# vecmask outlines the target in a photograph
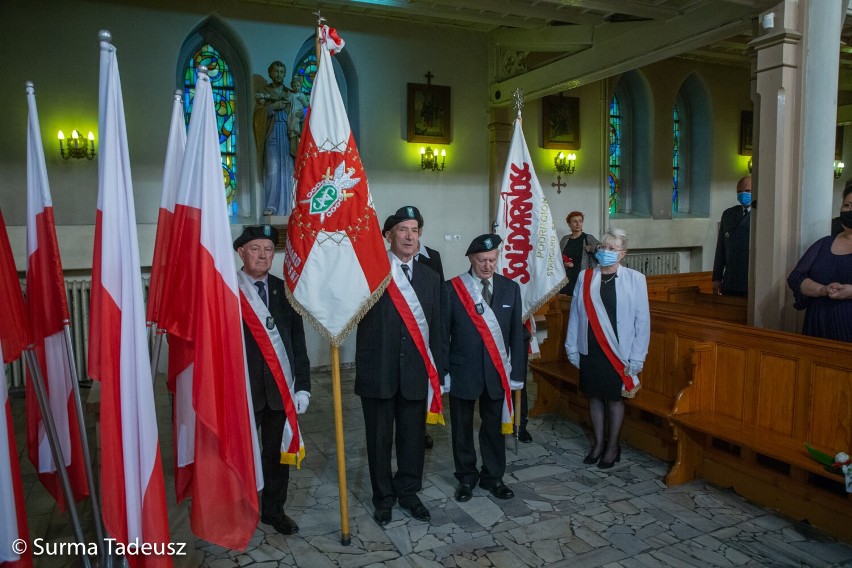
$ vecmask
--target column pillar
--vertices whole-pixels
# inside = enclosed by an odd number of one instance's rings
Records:
[[[513,122],[517,114],[514,106],[505,105],[498,107],[491,107],[488,127],[489,133],[489,197],[488,202],[489,210],[489,225],[485,232],[491,230],[491,224],[496,218],[497,207],[501,190],[501,186],[513,130]]]

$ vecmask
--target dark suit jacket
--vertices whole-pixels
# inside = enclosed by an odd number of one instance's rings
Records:
[[[379,299],[359,323],[356,341],[356,365],[355,394],[364,397],[384,399],[393,398],[399,391],[407,400],[421,400],[426,398],[428,391],[428,377],[424,361],[386,290]],[[442,361],[442,330],[440,314],[442,286],[437,273],[421,263],[415,263],[412,275],[412,286],[424,311],[430,331],[430,349],[440,376],[445,365]]]
[[[712,277],[712,281],[722,281],[722,291],[724,295],[728,293],[746,295],[748,291],[748,278],[751,211],[743,217],[743,208],[740,204],[724,211],[721,219],[717,242]]]
[[[268,281],[269,310],[275,321],[276,326],[282,338],[294,375],[294,392],[302,390],[310,392],[310,364],[307,352],[302,318],[293,309],[286,298],[283,280],[269,274]],[[254,411],[258,412],[267,405],[274,410],[284,410],[283,401],[276,382],[257,345],[248,328],[244,322],[244,331],[246,354]]]
[[[448,306],[444,319],[447,341],[449,371],[451,378],[451,396],[467,400],[478,400],[485,388],[492,401],[501,398],[504,394],[499,375],[472,320],[465,309],[452,283],[447,282]],[[526,375],[526,345],[522,320],[522,303],[519,284],[496,273],[493,278],[492,309],[497,317],[512,365],[510,380],[524,382]]]
[[[438,251],[426,246],[425,248],[430,257],[418,254],[416,260],[421,263],[431,268],[436,272],[437,272],[442,282],[445,280],[442,265],[441,257]]]

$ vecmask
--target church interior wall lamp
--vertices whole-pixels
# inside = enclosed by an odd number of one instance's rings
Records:
[[[91,160],[95,157],[96,153],[94,133],[90,131],[87,137],[83,138],[79,131],[74,129],[71,134],[71,138],[67,140],[62,130],[58,131],[58,137],[60,153],[63,159],[67,160],[72,158],[79,159],[85,158]]]
[[[751,175],[753,172],[753,161],[750,157],[747,163],[747,168],[746,168],[749,175]]]
[[[845,165],[843,161],[836,160],[834,163],[834,178],[836,179],[840,178],[842,174],[845,167]]]
[[[554,158],[554,164],[557,173],[561,173],[574,174],[576,167],[576,154],[572,152],[567,154],[567,155],[560,151]]]
[[[437,172],[445,170],[446,149],[441,149],[439,153],[437,148],[434,149],[430,147],[421,147],[420,152],[420,164],[421,170],[429,170]]]

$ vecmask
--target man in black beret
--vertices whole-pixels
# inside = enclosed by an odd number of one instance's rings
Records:
[[[375,521],[382,527],[392,520],[392,508],[397,501],[415,519],[429,522],[431,515],[416,493],[421,490],[425,456],[424,443],[430,385],[433,396],[441,397],[440,378],[445,367],[441,360],[442,331],[440,314],[442,285],[437,273],[423,264],[414,262],[414,256],[419,249],[419,214],[414,207],[403,207],[385,221],[383,232],[390,245],[391,281],[387,289],[359,323],[356,344],[356,367],[355,394],[361,396]],[[397,471],[392,473],[392,457],[395,443]]]
[[[298,533],[298,525],[284,513],[289,479],[289,465],[297,465],[301,457],[300,447],[301,436],[296,415],[306,412],[310,398],[310,364],[307,353],[302,319],[292,308],[286,298],[283,280],[269,274],[278,237],[278,230],[269,225],[247,226],[233,244],[244,265],[237,275],[240,288],[252,310],[243,309],[244,341],[255,420],[261,436],[261,458],[264,480],[261,508],[261,522],[271,525],[279,532],[286,535]]]
[[[522,303],[519,284],[495,272],[501,239],[497,234],[485,234],[473,239],[466,253],[471,265],[470,270],[448,281],[448,306],[444,318],[449,373],[445,378],[445,386],[449,386],[449,395],[455,476],[459,482],[455,495],[456,500],[462,502],[470,500],[476,482],[498,499],[511,499],[515,494],[502,480],[506,464],[504,434],[512,433],[512,422],[509,410],[513,391],[523,388],[526,375],[524,329],[522,323]],[[473,438],[473,412],[478,400],[481,420],[479,435],[482,468],[477,471],[477,458]]]

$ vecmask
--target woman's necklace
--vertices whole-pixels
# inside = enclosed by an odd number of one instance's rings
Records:
[[[604,279],[602,275],[601,282],[603,284],[605,284],[610,282],[617,276],[617,272],[615,273],[613,273],[608,279]]]

